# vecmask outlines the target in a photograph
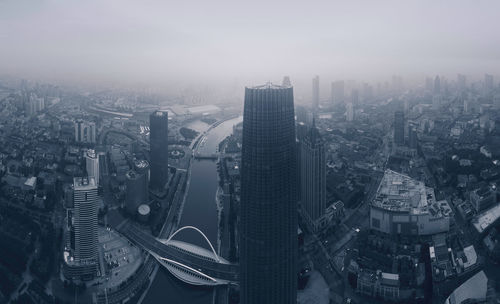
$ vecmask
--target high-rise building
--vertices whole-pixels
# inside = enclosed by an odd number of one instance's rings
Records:
[[[96,126],[94,122],[87,122],[80,119],[75,122],[75,141],[77,142],[93,144],[96,143]]]
[[[241,177],[241,204],[239,244],[240,254],[240,297],[243,304],[257,303],[262,304],[295,303],[297,294],[297,222],[296,179],[295,134],[293,88],[269,84],[245,89],[245,98],[243,122]]]
[[[358,105],[359,103],[359,91],[357,89],[353,89],[351,92],[351,103],[354,105]]]
[[[150,156],[151,166],[150,185],[152,189],[163,191],[168,181],[168,112],[156,111],[150,115]]]
[[[125,203],[127,212],[132,215],[136,215],[138,207],[142,204],[148,203],[148,185],[149,165],[147,161],[143,160],[139,160],[135,162],[134,169],[126,173],[126,192]]]
[[[97,261],[98,253],[98,233],[97,228],[98,214],[98,200],[97,185],[94,178],[90,177],[88,178],[74,178],[74,211],[75,233],[75,259],[79,259],[81,261]]]
[[[343,81],[339,80],[341,81],[336,81],[332,83],[331,88],[331,98],[332,104],[340,104],[344,102],[344,81]]]
[[[436,94],[440,94],[441,92],[441,84],[440,77],[437,75],[435,78],[434,82],[433,93]]]
[[[354,111],[353,104],[354,103],[350,102],[346,104],[346,120],[350,122],[354,120]]]
[[[95,179],[96,185],[99,185],[99,158],[94,149],[88,149],[85,155],[86,163],[86,169],[88,177],[92,177]]]
[[[409,136],[408,144],[411,149],[417,149],[418,143],[417,131],[415,126],[411,125],[410,124],[408,132]]]
[[[314,123],[301,142],[300,163],[300,173],[301,179],[300,183],[301,191],[301,208],[303,217],[311,230],[316,232],[321,228],[319,220],[325,213],[326,205],[326,163],[324,142],[319,132]]]
[[[405,127],[404,129],[405,123],[404,112],[402,111],[396,111],[394,117],[394,143],[398,145],[404,145],[404,141]]]
[[[484,85],[485,93],[488,93],[492,91],[494,86],[494,79],[492,75],[486,74],[485,73],[484,80]]]
[[[63,256],[64,260],[63,267],[64,276],[68,279],[84,280],[93,278],[96,274],[98,270],[98,192],[97,185],[93,177],[75,177],[73,181],[73,206],[68,210],[67,231],[67,241]]]
[[[291,86],[291,81],[289,76],[284,76],[282,84],[284,86]]]
[[[316,111],[318,109],[319,105],[320,94],[319,81],[319,76],[315,76],[312,80],[312,105],[313,111]]]
[[[32,116],[36,115],[43,110],[44,110],[45,106],[45,99],[43,98],[39,98],[35,93],[31,93],[26,103],[25,104],[25,111],[27,116]]]

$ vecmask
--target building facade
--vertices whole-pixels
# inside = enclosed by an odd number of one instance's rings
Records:
[[[86,167],[87,175],[94,178],[97,185],[99,185],[99,157],[94,149],[88,149],[85,155],[86,163]]]
[[[160,191],[164,190],[168,181],[168,112],[156,111],[150,115],[150,159],[151,165],[150,184],[151,188]]]
[[[66,244],[63,255],[63,273],[66,279],[77,280],[90,280],[97,274],[99,261],[98,254],[98,194],[97,185],[93,177],[75,177],[73,184],[73,204],[72,208],[68,210],[66,237]]]
[[[446,201],[435,201],[434,188],[426,187],[423,182],[415,180],[408,176],[390,170],[386,170],[380,184],[376,194],[370,206],[370,230],[392,235],[430,235],[448,231],[450,226],[450,219],[453,215],[450,207]]]
[[[402,111],[396,111],[394,117],[394,143],[398,145],[404,145],[405,125],[405,121],[404,112]]]
[[[319,220],[325,213],[326,205],[326,163],[324,142],[313,122],[313,126],[309,130],[301,143],[300,162],[300,166],[301,170],[300,175],[301,199],[300,203],[303,217],[311,230],[317,232],[321,226]]]
[[[312,105],[313,111],[316,111],[318,109],[319,105],[320,93],[319,80],[319,76],[315,76],[312,80]]]
[[[93,144],[96,143],[97,138],[96,137],[96,124],[93,122],[88,122],[81,120],[77,120],[75,123],[75,140],[76,142]]]
[[[245,95],[243,126],[241,176],[241,206],[239,244],[240,254],[240,297],[243,304],[256,303],[263,304],[270,303],[295,303],[297,295],[297,205],[295,188],[296,184],[294,104],[292,87],[268,84],[245,89]]]

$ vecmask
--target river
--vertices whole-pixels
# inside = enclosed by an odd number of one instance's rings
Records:
[[[193,160],[191,166],[191,177],[190,184],[179,226],[193,225],[203,231],[215,248],[217,244],[217,211],[215,201],[216,192],[218,185],[217,166],[214,160]],[[181,282],[170,274],[166,269],[160,268],[143,302],[145,304],[171,303],[204,304],[212,303],[213,289],[209,287],[195,287]],[[198,147],[198,151],[203,154],[208,154],[216,152],[221,141],[232,133],[232,127],[243,119],[239,117],[224,122],[209,131],[204,142]],[[184,230],[174,238],[195,244],[210,249],[202,237],[193,231]],[[207,129],[208,125],[200,121],[195,121],[186,126],[201,132]]]

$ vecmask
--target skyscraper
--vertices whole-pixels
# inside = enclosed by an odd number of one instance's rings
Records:
[[[283,86],[291,86],[291,81],[289,76],[284,76],[282,83]]]
[[[73,204],[68,210],[66,232],[66,244],[63,255],[63,274],[68,279],[85,280],[92,279],[95,275],[98,269],[98,193],[97,186],[93,177],[75,177],[73,181]]]
[[[74,178],[74,210],[75,232],[75,259],[82,261],[97,261],[98,235],[97,225],[98,219],[98,203],[97,186],[94,178],[90,177],[88,178]]]
[[[313,111],[316,111],[318,109],[319,105],[319,98],[320,100],[319,93],[319,76],[315,76],[312,80],[312,105]]]
[[[95,151],[96,150],[90,149],[86,152],[85,156],[86,162],[86,169],[88,177],[92,177],[95,179],[96,185],[99,185],[99,160],[98,156]]]
[[[408,143],[410,148],[413,149],[417,149],[418,145],[418,140],[416,127],[410,124],[408,132],[409,134],[409,138]]]
[[[353,89],[351,92],[351,102],[353,105],[357,105],[359,102],[359,91],[357,89]]]
[[[255,303],[263,304],[288,303],[295,303],[297,294],[297,206],[295,186],[296,182],[295,133],[293,95],[293,87],[279,86],[270,84],[245,89],[245,98],[243,124],[241,177],[241,215],[239,240],[240,248],[240,276],[241,304]]]
[[[96,126],[94,122],[87,122],[80,119],[75,122],[75,141],[77,142],[88,143],[96,143]]]
[[[344,102],[344,81],[336,81],[332,83],[331,88],[331,100],[333,104],[339,104]]]
[[[326,208],[326,164],[324,143],[314,123],[309,130],[301,143],[300,161],[301,173],[300,171],[301,180],[300,184],[301,190],[301,208],[303,217],[310,228],[314,231],[318,231],[319,227],[318,219],[323,216]]]
[[[485,73],[484,80],[484,85],[485,93],[488,93],[492,91],[493,89],[494,83],[494,79],[492,75],[486,74]]]
[[[405,124],[404,113],[403,111],[396,111],[394,117],[394,143],[398,145],[403,145],[404,143],[404,128]]]
[[[353,104],[354,103],[350,102],[346,104],[346,120],[350,122],[354,120],[354,111]]]
[[[168,112],[156,111],[150,115],[150,155],[151,167],[150,184],[151,188],[160,191],[164,189],[168,181]]]
[[[440,77],[437,75],[435,78],[434,82],[433,93],[436,94],[440,94],[441,92],[441,84]]]

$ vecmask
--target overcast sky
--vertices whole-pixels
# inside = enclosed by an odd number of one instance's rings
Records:
[[[270,80],[280,80],[283,75],[290,75],[292,79],[310,79],[318,73],[323,81],[338,79],[358,79],[370,81],[395,74],[418,76],[439,74],[454,75],[460,72],[480,77],[484,72],[496,74],[500,67],[500,1],[423,0],[413,1],[394,0],[390,1],[278,0],[259,1],[164,0],[0,0],[0,73],[23,77],[62,81],[137,83],[157,85],[170,85],[198,83],[258,83]]]

